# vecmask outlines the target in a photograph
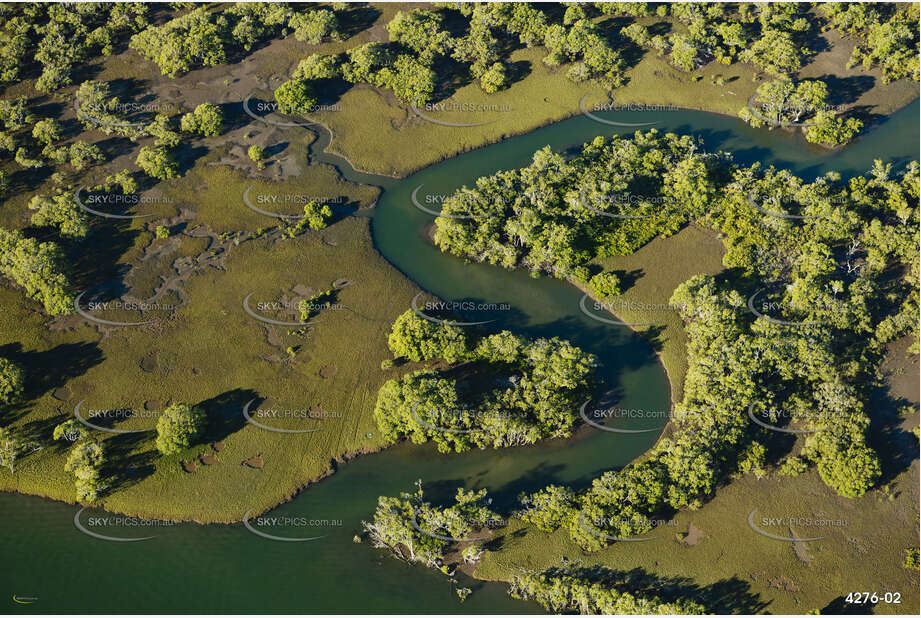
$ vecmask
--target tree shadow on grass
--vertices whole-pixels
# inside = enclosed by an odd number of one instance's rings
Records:
[[[532,65],[530,61],[523,60],[512,62],[507,64],[507,70],[508,86],[521,81],[531,74],[532,70]]]
[[[638,268],[629,271],[620,269],[612,271],[619,279],[621,283],[621,287],[623,292],[627,291],[635,285],[637,281],[645,275],[644,269]]]
[[[240,430],[247,424],[243,414],[243,409],[247,402],[254,399],[260,399],[259,394],[250,389],[237,388],[202,402],[196,405],[205,411],[208,420],[206,428],[199,442],[204,443],[221,441]]]
[[[381,13],[380,11],[369,4],[365,3],[357,3],[353,4],[349,4],[347,10],[337,11],[336,14],[339,24],[339,31],[345,41],[346,40],[359,33],[369,28],[374,23]]]
[[[908,469],[915,460],[919,459],[918,450],[918,442],[914,435],[902,428],[903,420],[899,413],[900,406],[915,405],[903,398],[893,396],[887,385],[879,389],[873,394],[872,417],[868,443],[880,455],[881,475],[877,485],[882,486],[891,482]]]
[[[209,154],[209,149],[205,146],[201,145],[197,146],[193,146],[185,144],[173,151],[176,153],[175,159],[178,165],[180,178],[184,176],[195,166],[197,160]]]
[[[114,492],[131,486],[151,475],[155,470],[154,462],[160,455],[155,449],[139,450],[145,446],[152,445],[154,432],[141,432],[115,435],[106,439],[104,445],[106,458],[102,473],[107,485],[104,495],[109,495]]]
[[[58,452],[67,448],[71,443],[66,440],[62,440],[55,442],[53,439],[53,431],[56,426],[68,420],[71,417],[65,413],[60,413],[52,417],[30,421],[25,424],[22,429],[22,438],[30,442],[36,442],[44,447],[49,446],[53,446]]]
[[[27,406],[50,391],[63,386],[71,379],[82,375],[90,368],[103,361],[102,352],[95,343],[73,343],[61,344],[49,350],[38,352],[24,352],[20,343],[15,342],[0,346],[0,356],[9,359],[22,367],[26,373],[24,394],[21,401],[5,410],[5,416],[13,416],[13,419],[4,418],[5,422],[20,417],[27,412]]]
[[[869,602],[861,604],[855,603],[848,603],[845,596],[843,595],[836,598],[819,611],[821,615],[871,615],[875,613],[874,610],[876,603]]]
[[[703,604],[707,613],[718,614],[753,614],[762,613],[770,603],[761,600],[759,595],[751,592],[751,584],[735,577],[724,579],[709,585],[699,585],[689,578],[681,577],[661,577],[639,567],[628,571],[617,570],[599,565],[585,567],[577,563],[572,566],[551,568],[543,573],[549,576],[573,576],[580,579],[640,596],[655,596],[666,602],[693,601]]]
[[[667,327],[664,325],[651,325],[640,331],[643,337],[656,352],[661,352],[664,348],[665,342],[668,340],[662,336]]]
[[[130,222],[122,221],[103,220],[98,217],[92,217],[94,223],[88,236],[80,243],[74,242],[60,243],[65,251],[73,278],[73,284],[78,291],[86,290],[101,282],[116,282],[123,292],[127,290],[122,280],[131,268],[127,265],[119,263],[119,259],[125,255],[134,245],[136,239],[143,231],[129,229]]]
[[[833,105],[850,104],[855,102],[859,99],[861,95],[872,89],[875,84],[875,78],[868,75],[862,75],[846,77],[841,77],[830,74],[825,74],[815,78],[824,82],[828,86],[829,98],[829,103]]]

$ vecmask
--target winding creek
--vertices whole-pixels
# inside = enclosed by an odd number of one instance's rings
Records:
[[[538,607],[507,598],[504,585],[457,579],[475,592],[464,604],[458,602],[448,578],[432,570],[405,565],[351,539],[373,510],[378,496],[409,490],[416,479],[424,478],[427,497],[436,502],[449,499],[459,486],[489,489],[499,511],[508,512],[518,493],[556,482],[582,487],[603,470],[622,466],[654,444],[666,419],[626,419],[612,427],[646,432],[622,433],[584,428],[572,439],[532,447],[441,456],[432,445],[403,445],[352,461],[287,504],[274,509],[269,516],[329,520],[339,523],[293,531],[323,537],[309,542],[277,542],[250,533],[241,525],[182,525],[136,528],[136,537],[155,536],[142,542],[105,542],[80,533],[74,526],[75,506],[22,495],[0,494],[0,552],[4,557],[4,587],[21,599],[36,599],[29,605],[14,605],[19,612],[136,613],[509,613],[538,611]],[[671,404],[667,378],[651,347],[625,327],[607,325],[583,315],[578,306],[582,293],[565,283],[485,265],[471,264],[441,253],[428,242],[425,231],[434,218],[412,205],[412,196],[425,205],[425,197],[447,194],[487,173],[527,164],[534,151],[548,144],[555,150],[577,147],[597,135],[634,132],[579,116],[436,164],[402,180],[357,173],[342,158],[321,153],[330,136],[321,134],[312,158],[335,164],[346,179],[379,185],[385,188],[371,221],[376,246],[390,262],[424,289],[446,300],[493,304],[496,310],[456,312],[470,321],[490,320],[488,330],[509,329],[532,336],[561,336],[597,355],[601,361],[599,400],[623,408],[667,411]],[[845,150],[824,152],[784,133],[752,129],[736,118],[694,111],[603,113],[598,116],[623,122],[652,122],[651,128],[699,135],[708,150],[730,150],[740,164],[763,161],[811,178],[835,169],[846,176],[866,171],[877,158],[900,166],[918,155],[918,103],[916,99]],[[107,515],[87,509],[80,518]],[[437,199],[426,206],[437,209]]]

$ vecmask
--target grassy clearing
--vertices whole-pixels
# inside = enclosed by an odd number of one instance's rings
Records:
[[[175,225],[176,235],[166,240],[139,233],[121,261],[138,265],[125,277],[132,293],[144,299],[163,277],[174,277],[178,268],[194,267],[194,273],[158,301],[164,304],[184,304],[176,311],[107,311],[99,317],[128,321],[159,318],[156,323],[144,327],[97,328],[76,315],[49,323],[35,305],[9,286],[0,288],[6,310],[0,322],[0,354],[15,359],[29,370],[28,401],[3,420],[47,440],[54,425],[71,416],[77,402],[84,401],[82,410],[131,409],[136,416],[112,424],[118,429],[149,429],[155,425],[156,413],[171,402],[187,401],[202,405],[209,416],[209,431],[202,443],[175,457],[160,458],[153,447],[153,432],[116,435],[95,432],[106,443],[113,491],[102,500],[104,508],[133,515],[210,522],[239,521],[246,511],[263,512],[332,470],[333,461],[383,446],[370,413],[380,384],[388,377],[379,369],[381,359],[389,357],[385,337],[393,320],[408,306],[417,289],[379,256],[373,246],[367,219],[345,218],[325,230],[283,240],[271,232],[236,245],[216,245],[215,237],[194,237],[200,223],[219,231],[273,224],[275,220],[251,211],[239,201],[240,188],[253,181],[237,171],[202,164],[167,189],[177,195],[177,209],[197,209],[193,220]],[[25,458],[14,475],[0,471],[0,488],[73,502],[73,478],[62,470],[67,452],[63,445],[46,448]],[[242,299],[252,292],[251,307],[256,311],[259,302],[293,302],[330,287],[337,281],[343,286],[336,297],[337,308],[323,311],[308,330],[265,325],[244,313]],[[330,169],[321,166],[283,184],[256,183],[267,191],[345,195],[349,204],[368,206],[378,190],[333,182]],[[320,429],[313,433],[283,434],[246,424],[241,407],[255,397],[256,407],[310,412],[315,418],[264,419],[264,424],[291,429]],[[183,472],[180,463],[213,452],[212,442],[224,442],[214,465],[197,464],[195,473]],[[261,312],[272,320],[297,321],[296,312]],[[241,463],[261,453],[264,467],[256,470]]]
[[[637,326],[638,332],[652,343],[659,355],[670,381],[672,402],[682,400],[684,379],[687,371],[686,335],[679,314],[668,307],[668,302],[675,288],[695,274],[715,274],[724,269],[721,260],[725,250],[713,231],[691,225],[671,237],[655,239],[632,255],[597,259],[591,262],[607,271],[616,271],[623,281],[635,281],[622,295],[604,301],[623,322],[653,323],[649,326]],[[587,285],[584,290],[596,296]]]
[[[857,500],[843,499],[825,486],[814,472],[795,478],[775,476],[759,480],[748,476],[720,489],[716,497],[697,512],[684,511],[649,534],[654,540],[643,542],[620,542],[596,554],[583,554],[563,530],[548,536],[516,522],[502,532],[498,551],[488,552],[475,574],[478,578],[508,581],[516,567],[540,570],[561,563],[564,558],[588,565],[600,564],[619,571],[641,568],[665,578],[689,578],[696,586],[723,585],[751,603],[734,611],[796,615],[813,608],[823,609],[851,591],[901,592],[901,605],[879,603],[872,611],[887,614],[913,614],[919,609],[917,572],[902,568],[903,549],[918,545],[918,461],[899,477],[890,491],[876,490]],[[826,537],[819,541],[796,543],[771,539],[755,533],[748,524],[748,516],[756,508],[755,525],[766,532],[792,538],[790,527],[766,524],[761,518],[799,518],[814,522],[833,520],[836,525],[792,527],[797,538]],[[855,608],[847,608],[839,602],[830,613],[851,613]]]

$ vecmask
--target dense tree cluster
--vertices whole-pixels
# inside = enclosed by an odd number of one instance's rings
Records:
[[[832,2],[820,4],[820,10],[824,12],[833,26],[845,35],[857,38],[858,42],[848,62],[848,68],[860,64],[865,70],[878,66],[883,74],[883,84],[907,77],[919,81],[919,39],[918,35],[919,7],[917,3],[854,3]]]
[[[325,37],[335,38],[339,36],[337,19],[334,12],[327,9],[318,9],[305,5],[292,5],[285,3],[237,3],[221,11],[207,6],[200,6],[159,26],[151,26],[132,37],[130,45],[133,49],[159,66],[163,74],[173,77],[195,68],[225,64],[237,49],[250,50],[256,43],[277,36],[285,36],[293,30],[296,39],[318,44]]]
[[[33,226],[48,226],[57,228],[63,237],[74,238],[85,238],[89,231],[89,222],[85,213],[78,205],[72,192],[68,192],[49,197],[37,195],[30,200],[28,208],[35,211],[30,220]]]
[[[568,76],[575,81],[598,78],[610,87],[623,84],[625,65],[619,53],[612,47],[604,33],[585,12],[568,12],[564,23],[550,23],[545,13],[526,3],[507,4],[491,3],[466,4],[442,3],[442,10],[412,9],[407,12],[399,11],[387,26],[390,43],[367,43],[337,56],[311,56],[301,63],[291,79],[276,91],[276,97],[283,111],[306,113],[316,104],[316,80],[338,78],[351,83],[367,83],[393,91],[398,99],[412,105],[421,105],[432,101],[440,79],[447,79],[444,70],[452,70],[451,60],[462,63],[488,94],[506,88],[510,81],[510,69],[504,59],[509,51],[499,41],[509,36],[526,46],[543,45],[549,52],[543,61],[551,67],[569,63]],[[455,9],[468,19],[466,31],[455,35],[445,25],[446,15]]]
[[[732,277],[695,276],[677,288],[668,304],[679,309],[687,330],[689,367],[683,397],[674,414],[674,431],[641,460],[616,473],[606,473],[580,495],[556,486],[523,498],[522,518],[548,530],[564,527],[584,549],[600,549],[612,539],[648,533],[653,517],[702,503],[723,478],[743,473],[764,474],[767,442],[777,435],[752,422],[744,410],[812,429],[798,457],[814,465],[825,482],[843,496],[857,497],[872,487],[880,475],[879,459],[867,442],[869,401],[887,343],[918,331],[918,165],[915,161],[899,174],[880,162],[867,174],[845,182],[833,172],[809,184],[787,171],[735,166],[728,155],[701,153],[691,139],[651,131],[631,137],[597,138],[568,160],[546,149],[536,152],[531,166],[478,179],[475,189],[463,187],[445,201],[443,213],[473,215],[469,219],[438,218],[435,241],[443,250],[477,260],[585,281],[585,263],[596,256],[632,252],[658,234],[670,234],[688,220],[711,226],[721,232]],[[758,303],[773,301],[759,316],[747,309],[753,294],[763,294]],[[625,191],[646,199],[622,199]]]
[[[597,137],[570,161],[547,148],[537,151],[528,167],[500,172],[477,180],[475,189],[465,187],[445,200],[442,212],[447,215],[466,214],[466,218],[439,217],[436,221],[435,243],[443,250],[477,261],[500,265],[508,268],[523,267],[535,272],[588,281],[588,273],[584,265],[592,256],[628,255],[658,235],[673,233],[691,216],[699,215],[715,190],[713,177],[719,170],[719,158],[703,152],[693,137],[652,132],[627,139]]]
[[[489,501],[486,497],[486,489],[475,492],[458,489],[453,506],[440,508],[425,501],[420,480],[415,492],[402,492],[399,497],[380,496],[372,522],[363,522],[363,526],[374,547],[387,549],[395,556],[410,562],[417,562],[429,567],[447,570],[444,560],[449,548],[469,540],[473,532],[494,526],[500,519],[488,506]],[[475,548],[468,555],[476,554],[476,545],[469,545],[464,549]]]
[[[30,169],[68,165],[76,172],[80,172],[101,161],[104,157],[99,147],[81,140],[76,140],[68,144],[64,135],[61,123],[52,118],[42,118],[30,112],[23,97],[0,101],[0,160],[13,159],[21,168]]]
[[[23,288],[28,296],[42,302],[47,313],[51,315],[69,314],[74,311],[74,294],[68,278],[64,271],[64,258],[60,247],[52,242],[40,242],[32,238],[27,238],[18,230],[11,231],[0,228],[0,273]]]
[[[534,600],[549,612],[556,614],[572,613],[586,615],[695,615],[708,613],[703,605],[695,601],[683,599],[672,601],[664,601],[653,591],[629,590],[629,584],[623,581],[611,582],[598,577],[593,569],[576,568],[572,569],[552,569],[539,573],[524,573],[514,575],[509,585],[509,594],[515,599]]]
[[[466,375],[461,382],[434,370],[417,371],[386,382],[380,390],[374,416],[383,435],[392,442],[407,436],[415,443],[434,441],[441,452],[466,451],[473,447],[495,448],[533,443],[543,438],[568,436],[578,417],[579,404],[587,397],[595,363],[594,357],[557,338],[530,340],[505,331],[471,340],[461,328],[447,324],[430,322],[407,310],[395,323],[389,339],[393,354],[417,361],[442,359]]]
[[[621,28],[621,34],[638,45],[656,50],[659,55],[667,55],[672,65],[684,71],[692,71],[713,60],[728,65],[739,60],[752,63],[767,72],[776,75],[795,73],[802,66],[804,58],[811,52],[804,46],[805,37],[813,30],[809,20],[802,12],[799,3],[743,3],[739,4],[683,2],[659,7],[660,15],[670,9],[678,28],[670,34],[652,34],[646,26],[636,23]],[[612,6],[611,11],[641,15],[639,7],[628,10]]]
[[[863,126],[863,122],[853,117],[839,117],[829,103],[827,86],[822,80],[805,80],[796,82],[784,76],[775,80],[764,83],[758,87],[754,101],[755,107],[744,107],[739,113],[740,117],[756,128],[766,125],[770,127],[800,127],[808,141],[833,146],[844,145],[857,134]]]
[[[35,85],[39,91],[52,92],[73,83],[74,75],[80,69],[79,65],[100,55],[111,55],[114,51],[117,40],[146,27],[149,5],[142,3],[21,3],[3,5],[0,15],[0,82],[13,82],[20,77],[20,68],[36,61],[42,66],[42,72]]]

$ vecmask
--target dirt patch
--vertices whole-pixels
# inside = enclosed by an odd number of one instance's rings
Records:
[[[794,554],[798,561],[807,565],[811,562],[813,558],[809,551],[808,544],[801,541],[794,541],[792,544]]]
[[[209,453],[207,454],[202,453],[199,457],[200,462],[204,465],[210,466],[216,464],[218,460],[214,455]]]
[[[801,590],[792,580],[783,576],[781,576],[768,580],[768,587],[790,593],[795,593]]]
[[[69,400],[72,396],[71,391],[66,387],[61,387],[56,389],[52,393],[54,398],[60,401],[65,401]]]
[[[299,297],[306,298],[312,297],[316,293],[311,287],[301,284],[297,284],[291,288],[292,293]]]
[[[687,531],[679,542],[688,547],[692,547],[698,544],[706,535],[703,530],[695,526],[693,522],[691,522]]]
[[[156,353],[151,353],[141,358],[139,365],[142,371],[149,373],[155,372],[158,368],[158,358]]]
[[[332,365],[328,365],[324,367],[319,371],[319,376],[325,379],[329,379],[335,376],[337,372],[337,368]]]
[[[264,466],[264,461],[261,453],[244,461],[241,464],[247,467],[255,469],[262,469]]]
[[[197,470],[197,466],[194,460],[190,461],[182,461],[181,464],[182,469],[187,473],[193,473]]]
[[[219,442],[214,442],[211,446],[214,451],[218,452],[222,451],[225,447],[225,443],[222,441],[217,441]]]

